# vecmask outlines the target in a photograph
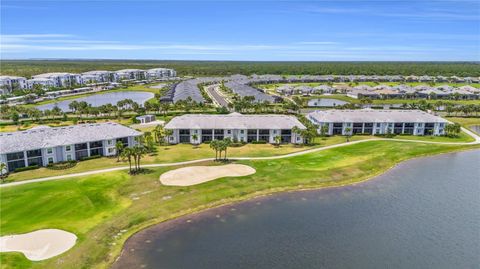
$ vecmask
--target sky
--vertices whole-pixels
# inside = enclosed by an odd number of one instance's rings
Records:
[[[285,1],[263,0],[251,1],[219,0],[215,1],[93,0],[72,1],[68,0],[46,1],[2,0],[0,6],[0,58],[5,59],[53,58],[103,59],[216,60],[295,61],[480,61],[480,0],[449,1],[445,0],[403,0],[349,1],[345,0],[327,1]]]

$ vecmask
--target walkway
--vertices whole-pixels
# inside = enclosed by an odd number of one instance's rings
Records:
[[[220,86],[216,85],[210,85],[212,86],[207,86],[206,89],[208,93],[215,103],[219,105],[221,107],[228,107],[228,103],[229,104],[225,99],[225,98],[221,96],[218,92],[217,88]]]
[[[317,152],[339,147],[347,146],[370,141],[394,141],[418,143],[454,145],[473,145],[480,144],[480,136],[462,127],[462,130],[476,140],[472,142],[439,142],[403,139],[387,138],[378,138],[355,141],[332,145],[324,147],[311,149],[277,156],[259,157],[232,157],[228,160],[270,160],[293,157],[310,153]],[[118,167],[96,170],[78,173],[56,176],[40,178],[3,184],[0,187],[0,188],[41,182],[76,177],[84,176],[103,173],[129,169],[128,165],[122,167]],[[153,167],[164,167],[185,165],[214,160],[214,158],[203,158],[205,159],[200,159],[188,161],[172,163],[152,164],[146,164],[141,166],[146,168]]]

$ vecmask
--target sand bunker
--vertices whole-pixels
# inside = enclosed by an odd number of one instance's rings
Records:
[[[162,184],[172,186],[189,186],[194,185],[213,180],[218,178],[227,177],[245,176],[253,174],[257,171],[251,167],[246,165],[238,164],[227,164],[229,165],[215,166],[195,166],[180,168],[175,170],[169,171],[165,173],[160,176],[160,180]]]
[[[0,252],[22,252],[29,260],[36,261],[44,260],[56,256],[65,252],[74,246],[77,238],[75,234],[56,229],[45,229],[23,234],[4,236],[0,237]]]

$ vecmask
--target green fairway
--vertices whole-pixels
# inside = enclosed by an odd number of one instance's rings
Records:
[[[124,171],[11,187],[1,188],[1,234],[22,233],[41,228],[56,228],[65,229],[76,234],[79,238],[77,245],[61,256],[40,262],[28,262],[18,254],[5,253],[0,255],[2,265],[11,268],[104,268],[113,262],[121,249],[123,243],[129,235],[149,225],[203,209],[263,194],[285,190],[336,186],[358,182],[379,174],[399,162],[410,158],[472,148],[479,148],[479,146],[460,146],[388,141],[370,141],[368,142],[282,159],[260,161],[244,161],[238,162],[254,167],[258,173],[245,177],[225,178],[190,187],[168,187],[160,184],[158,178],[164,172],[173,168],[161,168],[149,169],[146,174],[131,176]],[[214,165],[212,161],[205,165]]]

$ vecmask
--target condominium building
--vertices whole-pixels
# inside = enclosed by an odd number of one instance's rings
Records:
[[[126,147],[135,145],[137,143],[135,138],[141,135],[141,133],[132,129],[116,123],[101,123],[97,124],[84,124],[65,127],[56,127],[40,126],[26,131],[22,131],[6,133],[0,133],[0,162],[7,164],[7,171],[15,171],[15,169],[34,165],[45,166],[51,163],[74,160],[81,160],[84,158],[97,155],[104,156],[111,156],[116,154],[116,142],[121,141]]]
[[[56,84],[54,80],[46,78],[35,78],[27,80],[27,87],[28,89],[32,89],[36,86],[34,85],[39,85],[44,89],[52,87],[56,87]]]
[[[151,80],[157,79],[168,78],[176,77],[176,71],[172,69],[162,68],[156,68],[152,69],[149,69],[145,72],[147,72],[147,78]]]
[[[44,73],[46,74],[41,74],[33,76],[31,77],[34,79],[48,79],[53,81],[55,87],[63,88],[67,87],[71,87],[75,85],[79,85],[83,84],[83,81],[81,75],[77,74],[67,73]]]
[[[135,69],[121,69],[123,70],[119,70],[115,71],[115,73],[118,77],[118,80],[144,80],[147,78],[147,74],[145,70]]]
[[[380,110],[364,109],[362,110],[331,110],[315,111],[308,114],[307,117],[310,121],[318,126],[318,130],[319,134],[322,126],[328,126],[328,135],[367,134],[371,135],[392,133],[393,134],[428,135],[441,135],[445,134],[444,129],[448,121],[440,117],[418,110]]]
[[[173,134],[168,138],[168,142],[173,144],[180,143],[191,143],[195,144],[215,140],[221,140],[225,138],[230,138],[235,141],[249,142],[262,141],[269,143],[275,143],[275,139],[278,135],[283,143],[302,143],[303,139],[301,136],[292,132],[292,128],[307,129],[304,125],[298,121],[297,117],[285,115],[243,115],[239,113],[233,113],[225,115],[216,115],[194,114],[184,115],[173,118],[170,122],[165,125],[165,129],[173,130]]]
[[[22,89],[26,88],[27,84],[26,83],[26,78],[22,77],[14,76],[0,76],[0,94],[6,94],[10,93],[14,90],[18,89]]]
[[[95,70],[97,71],[90,71],[82,73],[81,76],[84,83],[103,83],[114,82],[118,79],[115,73],[111,71]]]

